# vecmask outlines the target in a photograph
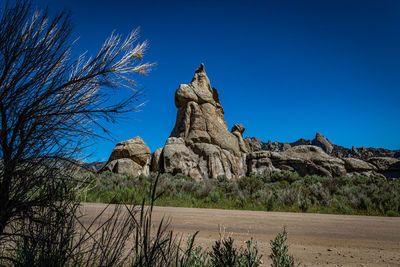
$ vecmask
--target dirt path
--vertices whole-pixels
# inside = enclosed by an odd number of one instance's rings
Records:
[[[237,246],[252,237],[258,240],[260,250],[263,255],[263,265],[269,266],[270,262],[268,258],[270,251],[269,240],[273,239],[280,230],[286,225],[288,236],[289,252],[294,255],[296,262],[309,266],[400,266],[400,218],[314,214],[270,212],[225,210],[164,207],[154,207],[154,221],[158,223],[163,216],[170,217],[175,232],[185,235],[198,231],[197,244],[206,247],[211,247],[212,243],[219,237],[219,225],[224,231],[224,235],[233,237]],[[84,208],[89,220],[103,208],[105,204],[91,203],[86,203]]]

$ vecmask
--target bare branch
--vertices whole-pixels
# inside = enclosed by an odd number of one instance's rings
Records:
[[[114,122],[130,112],[136,111],[139,106],[137,101],[143,93],[136,88],[135,78],[139,75],[145,75],[150,71],[152,64],[142,62],[148,42],[138,43],[139,29],[134,30],[123,40],[121,36],[114,33],[106,40],[98,53],[93,57],[89,57],[84,53],[75,59],[71,58],[72,44],[70,14],[64,11],[50,19],[47,11],[31,12],[31,2],[19,0],[13,4],[8,3],[0,15],[0,152],[1,159],[0,176],[0,236],[11,221],[18,219],[21,214],[32,214],[33,207],[51,205],[56,194],[53,190],[61,190],[71,176],[71,170],[64,166],[78,160],[83,147],[87,145],[89,140],[100,136],[95,129],[101,129],[107,134],[107,130],[102,124],[103,120]],[[128,87],[129,96],[114,104],[113,97],[115,90]]]

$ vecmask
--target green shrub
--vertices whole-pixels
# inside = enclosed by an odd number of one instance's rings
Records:
[[[295,172],[289,171],[284,170],[279,172],[274,172],[266,176],[264,179],[267,182],[275,182],[286,181],[290,183],[292,183],[302,178]]]
[[[306,198],[305,198],[301,200],[300,204],[299,208],[300,206],[301,211],[305,212],[309,209],[310,205],[310,201]]]
[[[219,202],[220,198],[220,194],[217,192],[211,192],[209,196],[211,201],[215,203]]]
[[[266,210],[269,211],[273,211],[276,205],[276,204],[273,198],[268,198],[264,205],[265,205]]]
[[[253,241],[253,239],[251,239],[245,242],[247,246],[246,249],[240,248],[240,250],[239,254],[237,258],[237,265],[241,266],[254,267],[260,266],[261,262],[262,255],[259,255],[258,246],[257,241]]]
[[[343,196],[336,196],[332,201],[332,207],[336,208],[338,212],[339,212],[343,214],[349,214],[351,213],[351,209],[346,203],[346,198]]]
[[[235,206],[239,208],[244,208],[246,204],[246,200],[244,196],[243,195],[239,195],[235,200]]]
[[[208,197],[211,192],[214,192],[216,187],[212,181],[207,180],[203,182],[202,181],[201,186],[196,192],[197,197],[201,198],[205,198]]]
[[[210,256],[211,256],[211,262],[213,267],[226,267],[230,266],[234,267],[235,266],[238,255],[237,256],[237,251],[233,246],[233,244],[234,240],[230,237],[227,239],[221,240],[217,240],[213,246],[212,249]]]
[[[259,177],[259,176],[254,175],[254,176],[247,177],[247,176],[240,178],[237,182],[240,190],[245,190],[251,195],[255,192],[263,187],[263,184]]]
[[[392,210],[388,210],[386,213],[386,216],[391,217],[399,217],[400,215],[400,214]]]
[[[287,239],[287,233],[285,227],[282,233],[278,233],[275,239],[270,241],[271,248],[272,252],[269,257],[272,261],[272,267],[291,267],[295,266],[294,264],[294,260],[293,256],[289,255],[288,256],[288,251],[289,247],[286,243]]]
[[[194,267],[211,267],[211,263],[209,254],[206,252],[202,250],[204,249],[200,246],[198,246],[194,248],[188,254],[186,262],[180,264],[181,266]],[[188,239],[188,246],[190,245],[191,239]]]

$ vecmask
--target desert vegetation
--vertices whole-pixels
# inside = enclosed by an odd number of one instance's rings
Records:
[[[160,175],[158,190],[163,193],[157,201],[155,205],[207,208],[238,209],[274,211],[287,211],[344,214],[372,215],[387,216],[399,216],[400,208],[400,181],[395,179],[388,179],[377,176],[376,177],[358,176],[343,177],[299,176],[296,172],[283,171],[265,175],[251,175],[235,180],[229,180],[224,176],[199,182],[189,177],[179,174],[173,176],[169,174]],[[127,203],[136,201],[149,191],[154,181],[155,176],[142,176],[134,177],[127,175],[104,172],[100,174],[91,173],[81,200],[91,202],[98,202]],[[88,173],[82,170],[80,176]]]
[[[168,218],[164,218],[159,224],[155,225],[152,220],[153,207],[157,198],[161,195],[157,188],[157,177],[149,191],[142,200],[140,205],[123,205],[107,206],[88,226],[82,223],[82,214],[79,209],[79,202],[76,198],[81,194],[82,190],[73,190],[69,192],[70,199],[65,198],[54,204],[52,208],[40,207],[35,208],[37,221],[30,217],[14,223],[9,226],[12,230],[21,229],[17,234],[7,235],[7,228],[0,244],[0,266],[130,266],[177,266],[220,267],[224,266],[241,267],[254,267],[262,265],[262,256],[259,252],[257,241],[250,239],[241,247],[235,246],[233,237],[226,237],[222,235],[215,242],[211,249],[203,248],[195,244],[197,232],[185,238],[179,237],[170,226]],[[275,239],[270,241],[272,251],[269,257],[275,266],[289,267],[294,266],[294,258],[288,254],[288,246],[286,242],[287,233],[285,228],[282,233],[278,233]],[[112,209],[111,215],[102,219],[101,215],[108,209]],[[148,202],[149,206],[144,205]]]

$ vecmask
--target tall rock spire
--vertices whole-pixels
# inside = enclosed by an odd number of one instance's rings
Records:
[[[175,96],[175,104],[178,109],[176,123],[170,137],[167,141],[163,154],[164,158],[164,168],[166,172],[182,172],[200,179],[215,177],[219,175],[225,175],[229,178],[235,177],[237,178],[246,173],[245,154],[247,149],[242,137],[242,132],[238,133],[229,131],[223,115],[224,111],[220,103],[218,91],[212,88],[203,63],[195,72],[193,79],[189,84],[181,84],[176,91]],[[233,129],[245,129],[236,127]]]

